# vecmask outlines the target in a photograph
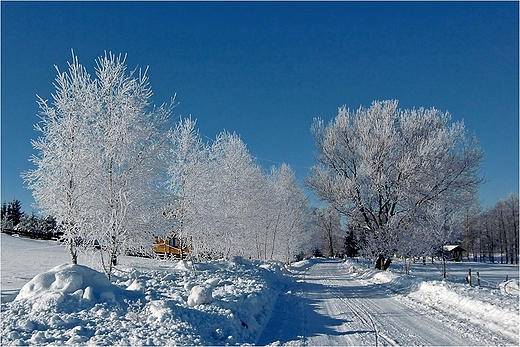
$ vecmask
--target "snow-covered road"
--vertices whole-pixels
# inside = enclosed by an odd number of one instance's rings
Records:
[[[263,345],[415,345],[481,345],[514,344],[514,340],[493,331],[488,331],[467,321],[458,319],[454,316],[428,308],[409,297],[402,287],[398,291],[393,289],[391,284],[366,284],[354,273],[350,272],[343,261],[331,259],[314,259],[298,268],[293,268],[294,283],[285,293],[281,294],[275,306],[271,319],[256,344]]]

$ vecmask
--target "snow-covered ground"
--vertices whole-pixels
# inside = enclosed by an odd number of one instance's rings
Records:
[[[66,250],[55,242],[23,239],[2,234],[1,244],[2,326],[0,345],[27,345],[42,344],[65,345],[237,345],[250,344],[273,345],[519,345],[519,299],[517,266],[470,263],[449,264],[447,280],[442,280],[438,264],[413,264],[410,275],[403,275],[400,264],[393,264],[387,272],[375,271],[369,263],[358,260],[312,259],[297,263],[286,269],[280,263],[265,263],[235,258],[230,261],[215,261],[194,265],[188,262],[123,257],[111,284],[101,274],[95,254],[81,257],[79,266],[66,265],[68,258]],[[469,267],[480,273],[481,285],[468,286],[465,279]]]
[[[123,256],[111,284],[100,272],[94,256],[87,257],[86,262],[90,267],[79,265],[59,265],[68,261],[65,249],[49,241],[30,240],[2,235],[2,328],[0,345],[48,344],[143,345],[214,345],[254,343],[259,333],[270,317],[270,313],[283,282],[283,267],[276,263],[249,262],[238,257],[227,262],[215,261],[194,265],[184,261],[165,261]]]

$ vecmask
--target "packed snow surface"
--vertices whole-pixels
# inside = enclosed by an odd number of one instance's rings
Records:
[[[2,318],[1,345],[239,345],[249,344],[272,345],[519,345],[518,266],[469,263],[449,264],[447,280],[441,278],[438,264],[413,264],[411,274],[404,274],[399,263],[393,264],[388,272],[374,271],[372,264],[359,260],[311,259],[296,263],[287,268],[278,263],[251,261],[237,257],[230,260],[199,263],[123,257],[110,282],[97,267],[95,255],[84,257],[85,265],[68,265],[65,249],[53,242],[30,240],[2,235]],[[469,266],[480,273],[481,285],[469,286],[464,277]]]
[[[452,265],[451,280],[434,280],[429,277],[439,278],[438,268],[430,266],[427,272],[419,276],[402,274],[398,266],[393,265],[394,271],[375,271],[370,263],[352,260],[312,259],[296,264],[293,268],[294,283],[290,290],[280,295],[272,318],[257,342],[264,345],[442,345],[518,345],[519,317],[518,294],[505,294],[497,287],[471,287],[464,281],[464,271],[457,270],[460,264]],[[518,268],[506,266],[514,277],[518,280]],[[291,319],[275,314],[277,312],[292,312]],[[417,265],[418,272],[424,271],[428,266]]]

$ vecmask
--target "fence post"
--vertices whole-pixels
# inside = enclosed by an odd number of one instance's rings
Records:
[[[468,275],[467,280],[470,286],[472,286],[471,270],[471,268],[469,268],[468,271]]]
[[[477,283],[479,287],[480,285],[480,276],[479,271],[476,272],[477,278]]]

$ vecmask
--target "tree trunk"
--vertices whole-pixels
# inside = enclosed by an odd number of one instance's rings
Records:
[[[383,270],[387,270],[389,267],[392,261],[390,257],[388,257],[385,262],[383,266]]]
[[[77,252],[74,248],[73,241],[72,239],[69,239],[68,246],[69,252],[69,256],[70,254],[72,264],[76,265],[77,264],[77,260],[78,256]]]
[[[329,257],[334,257],[333,242],[332,230],[332,226],[331,225],[328,231],[328,235],[329,253]]]
[[[379,255],[379,256],[376,262],[375,268],[379,270],[383,270],[384,262],[384,257],[383,255]]]

